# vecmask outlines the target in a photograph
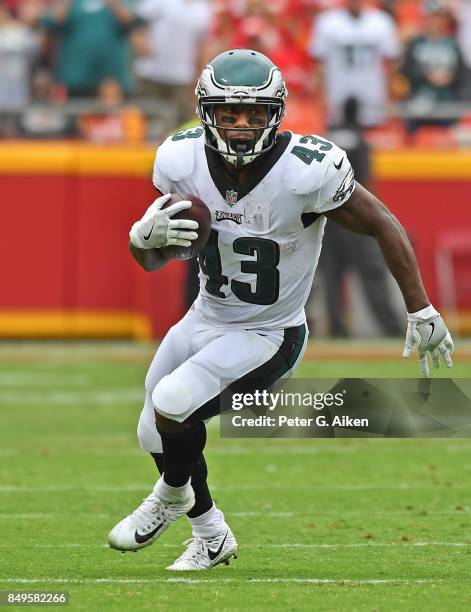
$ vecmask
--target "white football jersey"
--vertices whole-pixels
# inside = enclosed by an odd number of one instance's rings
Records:
[[[318,261],[326,219],[323,213],[341,206],[350,196],[355,186],[353,171],[345,152],[329,141],[313,135],[304,137],[290,132],[279,133],[275,146],[248,167],[247,181],[236,185],[227,171],[219,154],[205,147],[203,129],[199,127],[178,133],[165,141],[158,149],[153,176],[154,186],[163,193],[190,193],[200,198],[211,210],[212,226],[211,236],[200,256],[200,293],[195,306],[203,317],[212,324],[226,327],[232,325],[246,329],[283,328],[301,325],[305,322],[304,306],[307,300]]]

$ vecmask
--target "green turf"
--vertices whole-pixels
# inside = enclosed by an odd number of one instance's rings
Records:
[[[304,363],[302,368],[298,371],[297,376],[324,378],[346,377],[359,378],[416,378],[420,377],[420,372],[417,364],[411,360],[399,359],[395,360],[364,361],[342,360],[316,361]],[[456,378],[469,378],[471,375],[471,365],[469,361],[464,363],[455,363],[454,369],[448,369],[442,366],[437,370],[431,370],[431,377],[449,378],[451,374]]]
[[[33,356],[26,351],[14,351],[1,361],[0,380],[0,589],[68,590],[73,610],[329,610],[469,610],[471,582],[471,531],[469,485],[471,443],[467,440],[220,440],[216,426],[211,427],[207,451],[211,487],[241,545],[239,558],[228,567],[218,567],[210,572],[171,575],[163,569],[182,551],[181,542],[190,535],[187,521],[181,520],[154,545],[137,553],[120,554],[105,547],[107,531],[148,493],[155,478],[152,462],[139,450],[134,433],[141,402],[145,361],[133,354],[129,359],[116,348],[119,359],[111,359],[113,347],[95,360],[93,346],[86,350],[60,354],[46,343]],[[299,376],[415,376],[414,364],[398,360],[388,362],[305,362]],[[469,376],[469,363],[457,364],[454,376]]]

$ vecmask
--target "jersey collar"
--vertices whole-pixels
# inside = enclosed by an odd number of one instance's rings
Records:
[[[255,188],[268,173],[284,153],[291,140],[291,132],[286,131],[278,134],[275,145],[266,153],[262,155],[248,166],[250,170],[245,181],[237,184],[227,170],[220,155],[220,154],[205,146],[205,151],[209,172],[214,183],[223,198],[226,199],[226,194],[229,190],[237,192],[239,201]]]

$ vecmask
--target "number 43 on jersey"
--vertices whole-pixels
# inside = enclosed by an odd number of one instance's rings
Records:
[[[208,278],[205,289],[212,295],[221,298],[227,298],[222,288],[229,285],[234,295],[240,300],[247,303],[263,305],[269,305],[275,303],[279,296],[279,272],[278,267],[280,256],[279,246],[275,241],[253,237],[245,237],[237,238],[232,245],[234,253],[253,257],[256,256],[256,260],[241,261],[241,272],[249,274],[256,275],[255,290],[252,290],[252,284],[230,279],[223,274],[220,252],[218,246],[218,234],[217,230],[212,230],[209,240],[199,256],[201,269]]]

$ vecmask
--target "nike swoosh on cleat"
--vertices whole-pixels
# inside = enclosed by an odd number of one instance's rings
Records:
[[[434,332],[435,326],[433,322],[429,323],[428,325],[432,326],[432,331],[427,342],[429,342]]]
[[[155,220],[148,234],[143,236],[144,240],[148,240],[150,237],[152,233],[155,223]]]
[[[137,530],[136,529],[135,535],[135,539],[137,543],[141,544],[146,542],[152,538],[161,528],[164,524],[162,523],[155,528],[155,529],[150,532],[146,534],[139,534]]]
[[[337,166],[334,161],[334,166],[337,170],[341,170],[340,169],[343,163],[344,159],[343,157],[340,162],[339,162]]]
[[[208,555],[211,561],[216,559],[222,551],[223,547],[228,535],[228,532],[227,532],[221,544],[217,550],[218,551],[211,551],[208,547]]]

